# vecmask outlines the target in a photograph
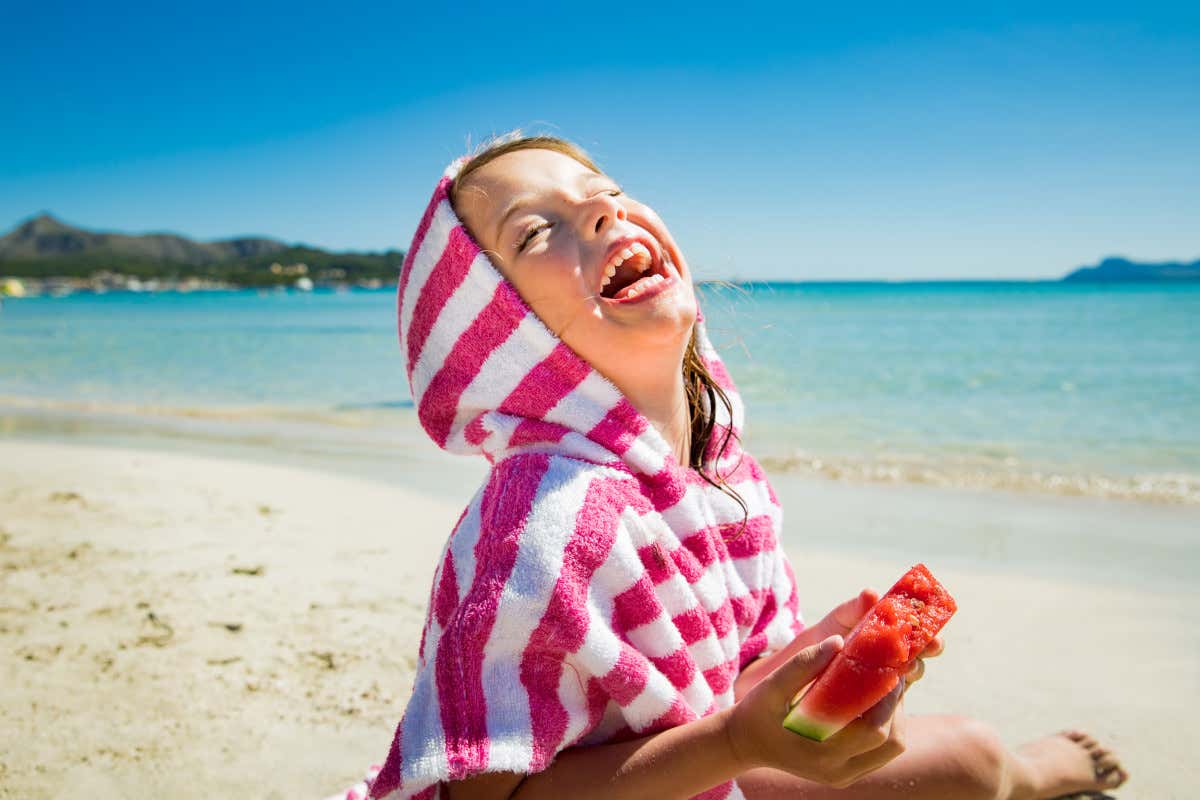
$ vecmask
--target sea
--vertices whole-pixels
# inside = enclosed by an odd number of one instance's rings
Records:
[[[853,482],[878,482],[1124,498],[1151,503],[1200,505],[1200,284],[1086,284],[1047,282],[808,283],[701,284],[699,291],[710,333],[747,403],[745,446],[770,471]],[[436,447],[420,430],[408,390],[395,327],[395,288],[375,290],[251,290],[92,294],[5,298],[0,309],[0,436],[173,446],[219,454],[240,453],[293,462],[336,464],[363,475],[387,479],[397,463],[416,464]]]

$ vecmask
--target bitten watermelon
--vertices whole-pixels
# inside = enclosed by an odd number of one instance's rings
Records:
[[[917,564],[904,574],[872,608],[848,635],[843,649],[792,706],[783,723],[789,730],[822,742],[840,730],[888,694],[957,609],[955,601],[923,564]]]

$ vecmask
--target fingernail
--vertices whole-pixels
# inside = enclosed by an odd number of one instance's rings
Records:
[[[844,648],[844,640],[841,635],[835,634],[822,641],[820,649],[824,652],[837,652]]]

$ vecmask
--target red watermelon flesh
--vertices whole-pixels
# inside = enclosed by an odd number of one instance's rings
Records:
[[[887,695],[956,610],[956,602],[923,564],[917,564],[900,578],[863,618],[848,636],[844,647],[792,708],[784,721],[784,727],[818,741],[824,741]]]

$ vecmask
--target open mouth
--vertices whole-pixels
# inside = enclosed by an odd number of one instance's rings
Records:
[[[614,300],[630,299],[653,289],[662,283],[670,280],[672,276],[663,257],[659,253],[656,247],[653,251],[640,242],[634,242],[620,253],[606,266],[600,289],[601,297]]]

